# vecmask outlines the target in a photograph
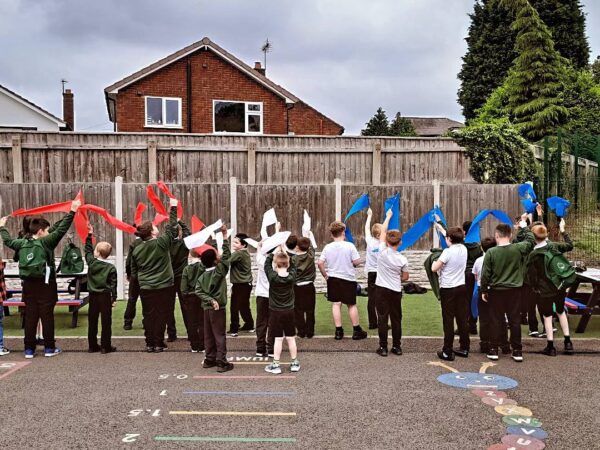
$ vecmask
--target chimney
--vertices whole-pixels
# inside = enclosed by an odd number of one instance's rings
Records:
[[[266,69],[264,68],[262,68],[261,62],[255,62],[254,70],[258,72],[264,76],[266,75]]]
[[[66,122],[68,131],[74,131],[74,95],[70,89],[66,89],[63,93],[63,120]]]

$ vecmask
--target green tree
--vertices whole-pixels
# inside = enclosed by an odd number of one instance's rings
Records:
[[[395,117],[391,123],[389,129],[389,136],[417,136],[417,134],[413,124],[410,120],[405,118],[401,116],[400,112],[397,112]]]
[[[373,117],[366,123],[366,128],[360,131],[362,136],[389,136],[389,121],[385,112],[380,106],[377,111]]]
[[[600,56],[597,57],[597,58],[591,66],[591,70],[594,82],[598,84],[600,84]]]
[[[561,81],[564,71],[565,61],[555,49],[550,30],[544,23],[537,12],[527,0],[502,0],[503,4],[512,9],[516,17],[512,27],[517,33],[515,49],[518,54],[505,82],[508,99],[508,110],[511,120],[528,140],[535,141],[553,133],[560,126],[566,122],[568,112],[563,104],[562,97],[563,87]]]

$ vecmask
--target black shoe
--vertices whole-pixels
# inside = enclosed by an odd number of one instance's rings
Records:
[[[360,340],[364,339],[368,337],[368,333],[365,331],[361,329],[354,331],[352,336],[352,340]]]
[[[312,339],[314,336],[314,334],[308,334],[305,336],[309,339]]]
[[[391,349],[391,353],[392,353],[399,356],[402,355],[402,350],[400,346],[393,346]]]
[[[212,361],[205,359],[204,358],[202,365],[202,367],[206,369],[215,367],[217,366],[217,362],[213,360],[214,361]]]
[[[455,329],[454,331],[454,335],[457,336],[461,335],[460,334],[458,329]]]
[[[104,347],[101,349],[101,353],[104,354],[115,352],[116,352],[117,348],[113,346],[109,346],[111,347],[105,348]]]
[[[453,353],[448,354],[443,351],[438,351],[437,354],[438,358],[447,361],[454,361],[455,358]]]
[[[458,350],[454,350],[455,355],[462,358],[467,358],[469,354],[469,351],[467,350],[460,349]]]
[[[513,350],[512,355],[512,359],[516,362],[523,362],[523,358],[522,351],[520,350]]]
[[[511,347],[509,346],[503,346],[502,349],[502,354],[503,354],[507,355],[512,353]]]
[[[342,340],[344,336],[344,330],[342,329],[336,329],[335,334],[335,340]]]
[[[383,357],[387,357],[388,355],[388,353],[387,348],[383,347],[379,347],[376,351],[376,353]]]
[[[571,341],[567,341],[569,342],[565,342],[564,347],[564,353],[568,355],[570,355],[574,354],[574,349],[573,345]]]
[[[228,362],[221,362],[217,364],[217,371],[218,373],[222,373],[233,370],[234,366],[232,363]]]
[[[378,328],[378,326],[376,325],[370,324],[368,327],[369,330],[373,330]]]
[[[268,358],[268,354],[267,352],[263,352],[257,351],[255,354],[256,357],[259,357]]]
[[[490,349],[490,345],[486,343],[480,343],[480,353],[485,354],[487,354],[488,353]]]
[[[88,350],[88,353],[96,353],[100,351],[100,347],[98,346],[94,347],[90,347]]]
[[[255,326],[250,326],[246,324],[243,324],[245,325],[241,327],[239,331],[253,332],[255,330],[254,327]]]
[[[499,358],[498,354],[498,350],[495,348],[490,348],[486,356],[487,356],[487,358],[493,361],[497,361]]]
[[[132,330],[132,324],[130,324],[126,323],[125,325],[124,323],[123,329],[128,331],[131,330]]]
[[[307,336],[304,334],[299,334],[298,332],[297,337],[301,338],[305,338]]]
[[[168,336],[167,341],[168,342],[174,342],[178,340],[176,339],[178,339],[176,335],[174,336]]]
[[[155,353],[160,353],[164,352],[164,351],[166,348],[167,347],[157,346],[155,349]]]
[[[146,347],[146,352],[149,353],[154,353],[155,351],[155,347],[149,346]]]
[[[469,331],[471,335],[478,335],[477,325],[476,324],[472,324],[470,327]]]
[[[557,356],[557,352],[555,347],[553,346],[547,346],[542,350],[541,354],[548,356],[556,357]]]

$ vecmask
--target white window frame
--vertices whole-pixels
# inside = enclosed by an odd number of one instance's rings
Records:
[[[182,123],[182,99],[175,97],[149,96],[144,96],[144,105],[145,109],[144,118],[144,128],[160,128],[181,129],[183,128]],[[169,100],[178,102],[178,115],[179,123],[174,125],[175,124],[166,124],[164,123],[159,125],[155,124],[148,124],[147,107],[147,100],[150,98],[157,99],[161,99],[162,105],[162,113],[163,121],[166,120],[166,101]]]
[[[262,135],[264,131],[264,106],[263,102],[249,101],[228,100],[218,99],[213,99],[212,117],[213,127],[213,134],[241,134],[258,135]],[[244,125],[244,132],[239,132],[216,131],[215,126],[215,107],[217,102],[236,103],[245,104]],[[260,131],[248,131],[248,115],[256,115],[260,116]],[[248,105],[260,105],[260,112],[254,111],[248,111]]]

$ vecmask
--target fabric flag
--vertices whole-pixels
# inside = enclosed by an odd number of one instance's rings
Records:
[[[166,221],[169,219],[169,216],[157,213],[152,221],[153,225],[157,226]]]
[[[143,213],[145,211],[146,207],[145,203],[139,202],[136,208],[135,214],[134,217],[134,222],[136,226],[137,226],[141,225],[142,221]]]
[[[17,216],[34,215],[38,215],[46,213],[50,213],[61,212],[68,213],[71,208],[72,201],[65,201],[67,202],[62,202],[39,207],[34,208],[30,209],[25,209],[21,208],[16,210],[11,213],[11,216],[15,217]]]
[[[435,217],[436,213],[440,217],[440,221],[446,226],[446,220],[440,208],[436,205],[433,209],[429,211],[424,215],[408,230],[402,235],[402,241],[398,251],[403,251],[415,244],[418,240],[430,230],[431,226],[435,224]],[[443,249],[447,247],[444,236],[438,232],[438,236],[440,237],[440,244]]]
[[[288,230],[284,232],[279,232],[274,234],[262,242],[261,252],[266,255],[269,251],[281,245],[285,244],[285,243],[291,234]]]
[[[267,227],[273,225],[277,224],[277,219],[276,214],[274,208],[271,208],[264,213],[263,216],[261,228],[261,239],[266,240],[268,237]]]
[[[184,242],[187,248],[190,249],[202,246],[208,239],[215,230],[219,229],[222,225],[222,221],[220,219],[212,225],[206,227],[200,231],[189,236],[184,238]]]
[[[171,192],[165,184],[164,182],[160,181],[157,182],[157,187],[171,199],[175,199],[178,200]],[[183,216],[183,209],[182,205],[180,201],[178,201],[177,210],[177,216],[180,220]]]
[[[537,204],[537,198],[533,186],[533,182],[526,182],[519,186],[518,193],[521,198],[521,202],[524,208],[527,213],[532,213],[535,211]]]
[[[554,196],[547,199],[548,206],[551,210],[555,212],[555,213],[558,218],[562,218],[566,217],[569,208],[571,204],[569,200],[556,196]]]
[[[87,212],[85,208],[85,202],[83,194],[80,189],[75,199],[81,201],[81,206],[75,214],[74,221],[73,221],[75,228],[76,232],[80,239],[83,243],[85,242],[88,234],[88,226],[89,222]]]
[[[444,215],[441,210],[439,206],[440,205],[435,205],[433,211],[434,215],[433,216],[433,220],[432,224],[435,224],[435,215],[437,215],[444,226],[447,228],[447,222]],[[436,230],[438,236],[438,240],[441,248],[444,249],[448,247],[444,234],[440,231]]]
[[[257,247],[258,249],[258,242],[255,240],[251,238],[246,238],[245,240],[247,244],[251,246],[256,249]]]
[[[470,228],[468,232],[465,237],[465,243],[477,243],[481,241],[480,232],[480,223],[486,218],[491,215],[501,222],[512,226],[512,221],[510,217],[504,212],[500,210],[491,210],[485,209],[480,211],[473,220]]]
[[[314,235],[311,230],[311,222],[312,224],[311,218],[306,210],[304,210],[303,217],[303,225],[302,227],[303,237],[307,237],[310,239],[312,247],[315,249],[317,248],[317,244]]]
[[[193,215],[191,221],[191,229],[192,233],[196,233],[202,230],[205,226],[201,219],[200,219],[195,215]]]
[[[475,285],[471,301],[471,314],[474,319],[478,319],[478,305],[479,289],[480,289],[477,283],[475,283]]]
[[[168,212],[164,205],[160,200],[153,188],[152,185],[147,185],[147,196],[150,202],[153,206],[158,214],[168,217]]]
[[[85,211],[91,211],[96,213],[103,217],[107,223],[116,228],[124,232],[132,234],[136,231],[136,228],[128,224],[121,221],[107,212],[105,209],[91,204],[87,204],[80,207]]]
[[[344,224],[346,224],[348,219],[353,215],[360,211],[369,207],[370,203],[369,197],[367,193],[365,193],[358,198],[350,209],[346,216],[344,220]],[[345,234],[347,241],[352,243],[354,242],[352,234],[349,228],[350,227],[346,227]]]
[[[393,213],[388,226],[388,230],[400,230],[400,194],[396,193],[395,195],[390,197],[385,200],[384,209],[384,221],[385,219],[385,215],[387,211],[391,209]]]

